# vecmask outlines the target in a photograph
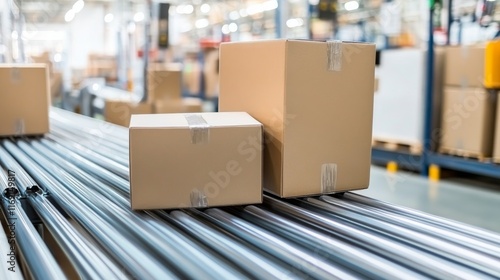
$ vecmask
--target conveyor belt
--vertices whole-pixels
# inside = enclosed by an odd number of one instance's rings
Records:
[[[9,204],[15,198],[16,245],[31,275],[36,279],[64,279],[63,272],[29,219],[25,205],[30,205],[61,247],[80,277],[86,279],[362,279],[500,279],[500,235],[464,224],[385,203],[352,193],[337,196],[284,200],[265,194],[263,205],[166,211],[131,211],[129,205],[128,158],[128,129],[53,108],[51,112],[51,133],[42,138],[1,139],[0,152],[0,163],[5,170],[15,170],[18,193],[8,187],[8,179],[5,172],[0,177],[0,188],[4,190],[2,211],[5,217],[9,218]],[[0,279],[22,279],[19,273],[10,274],[3,262],[0,266]],[[83,234],[68,220],[68,216],[79,224],[88,234]],[[0,232],[0,248],[7,246],[7,237]]]

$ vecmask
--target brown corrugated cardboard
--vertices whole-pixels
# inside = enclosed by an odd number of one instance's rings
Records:
[[[484,79],[484,64],[485,46],[455,46],[453,47],[447,47],[445,53],[445,85],[448,86],[477,87],[482,87]]]
[[[0,136],[17,135],[37,135],[49,132],[49,112],[50,96],[49,73],[45,64],[0,64]]]
[[[204,57],[205,58],[204,63],[204,67],[203,72],[205,80],[205,96],[208,98],[213,98],[218,97],[219,93],[219,73],[218,69],[219,53],[218,49],[213,48],[211,49],[205,50]]]
[[[148,70],[148,75],[147,80],[148,84],[148,100],[152,102],[170,100],[176,99],[180,99],[182,95],[181,78],[181,70],[179,66],[175,65],[153,65]]]
[[[153,106],[153,112],[158,114],[159,113],[193,113],[202,112],[202,100],[195,98],[187,98],[183,99],[176,99],[165,101],[156,101]]]
[[[94,77],[102,77],[106,78],[106,81],[116,81],[118,73],[117,72],[117,58],[115,55],[99,54],[95,53],[93,54],[89,54],[88,58],[87,67],[87,76]]]
[[[133,115],[130,126],[130,165],[131,205],[132,209],[149,209],[203,207],[262,203],[262,125],[246,113],[228,113],[174,114]]]
[[[493,158],[495,162],[500,163],[500,92],[497,96],[496,114],[495,129],[494,145],[493,152]]]
[[[40,63],[47,64],[49,73],[49,75],[50,77],[53,73],[53,66],[52,62],[50,58],[50,53],[46,51],[38,55],[32,55],[31,57],[31,61],[32,59],[33,63]]]
[[[481,158],[492,156],[493,129],[494,127],[494,109],[496,104],[493,101],[493,95],[482,88],[445,87],[443,97],[442,120],[442,134],[440,148],[441,152],[463,155]]]
[[[266,147],[264,151],[264,188],[283,197],[301,196],[368,188],[369,182],[374,85],[375,48],[374,44],[314,42],[299,40],[273,40],[268,41],[221,44],[220,56],[220,111],[245,111],[264,124]]]
[[[50,82],[51,95],[52,101],[55,99],[60,97],[61,96],[62,84],[63,80],[62,73],[57,71],[55,71],[52,75]]]
[[[112,123],[119,125],[129,127],[130,119],[133,114],[148,114],[152,113],[152,105],[149,103],[135,103],[127,101],[110,100],[106,100],[104,114],[105,120]]]

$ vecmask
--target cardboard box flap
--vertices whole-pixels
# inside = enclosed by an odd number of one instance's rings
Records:
[[[175,114],[166,114],[144,115],[133,115],[129,128],[189,128],[190,124],[187,117],[191,116],[202,115],[195,113],[179,113]],[[204,113],[202,119],[211,127],[219,127],[236,126],[240,127],[245,126],[260,126],[261,124],[245,112],[236,112],[234,113]]]

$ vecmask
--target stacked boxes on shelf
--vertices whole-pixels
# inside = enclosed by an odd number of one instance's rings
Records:
[[[446,48],[445,79],[441,126],[442,130],[439,152],[481,159],[492,157],[495,111],[495,92],[484,87],[485,67],[485,46],[458,46]]]
[[[220,103],[221,113],[187,114],[134,115],[130,127],[130,157],[131,203],[133,209],[145,209],[191,207],[206,207],[255,203],[262,202],[262,188],[283,197],[307,196],[367,188],[369,183],[374,80],[375,46],[370,44],[292,40],[273,40],[221,44],[220,74]]]
[[[0,136],[38,135],[48,133],[49,131],[49,117],[50,91],[48,67],[44,64],[0,64],[0,84],[1,88],[0,95]]]

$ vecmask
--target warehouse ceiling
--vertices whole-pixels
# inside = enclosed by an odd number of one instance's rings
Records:
[[[27,24],[59,23],[65,23],[64,19],[65,13],[71,9],[78,0],[13,0],[24,16]],[[180,3],[185,4],[201,5],[203,3],[223,3],[227,8],[236,7],[247,4],[251,2],[257,2],[252,0],[215,0],[211,1],[201,0],[170,0],[169,3],[176,4]],[[142,5],[147,4],[148,1],[153,2],[152,0],[129,0],[125,1],[115,0],[84,0],[85,5],[107,5],[109,6],[118,4],[126,6],[128,5],[132,6],[137,4]],[[366,13],[366,9],[377,8],[382,4],[383,0],[357,0],[359,3],[359,8],[356,12],[361,18]],[[454,0],[455,12],[464,13],[464,8],[469,12],[474,11],[477,0]],[[344,5],[349,0],[338,0],[340,13],[345,12]],[[308,0],[310,3],[319,2],[319,0]],[[406,0],[394,0],[397,2]],[[448,1],[444,1],[446,7]],[[291,2],[297,2],[293,0],[288,0]],[[459,10],[456,9],[460,6]]]
[[[78,0],[14,0],[14,2],[24,16],[27,23],[30,24],[53,23],[65,23],[64,17],[67,11],[69,11]],[[123,5],[146,4],[149,0],[130,0],[126,1],[114,0],[84,0],[85,5],[91,4],[96,5],[112,5],[119,2]]]

